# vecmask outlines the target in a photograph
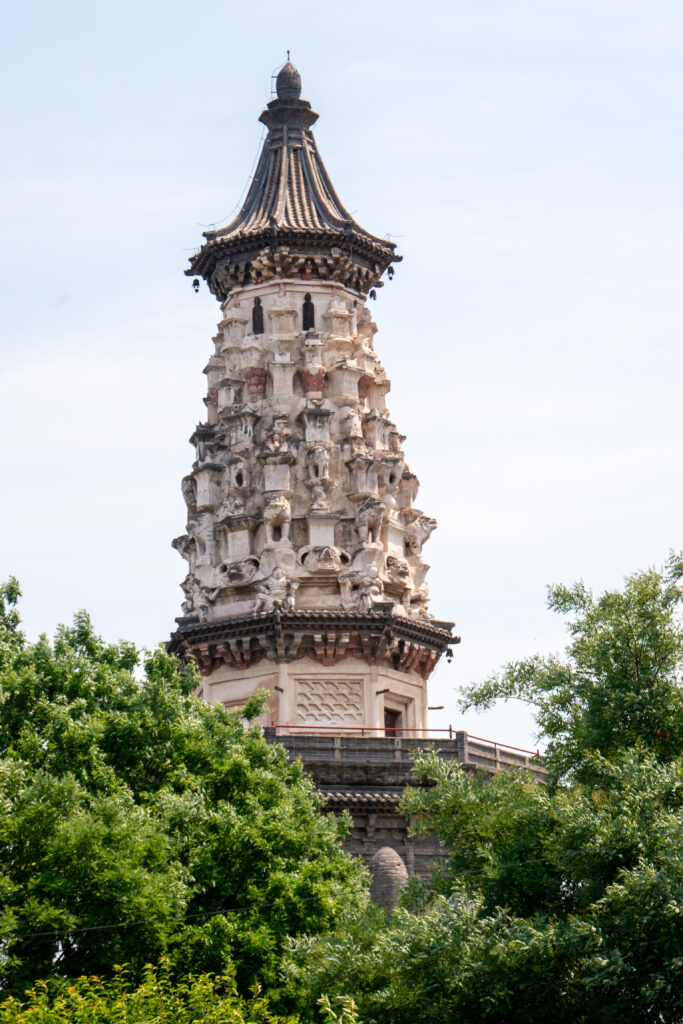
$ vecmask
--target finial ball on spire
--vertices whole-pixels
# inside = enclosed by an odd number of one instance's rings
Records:
[[[289,60],[280,70],[277,76],[276,83],[276,91],[279,99],[299,99],[301,95],[301,77],[298,71]]]

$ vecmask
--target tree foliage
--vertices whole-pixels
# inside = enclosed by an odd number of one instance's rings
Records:
[[[180,981],[173,978],[167,964],[162,963],[158,969],[148,965],[143,971],[138,985],[132,984],[128,974],[122,967],[116,970],[111,978],[103,981],[98,977],[82,977],[66,983],[39,982],[21,998],[11,997],[0,1003],[0,1024],[152,1024],[230,1024],[297,1024],[299,1017],[281,1017],[271,1012],[268,1001],[256,990],[249,999],[238,996],[232,976],[214,976],[206,974],[188,977]]]
[[[555,777],[588,777],[592,769],[588,752],[595,751],[607,755],[636,743],[648,747],[661,761],[683,755],[683,630],[680,617],[683,604],[683,554],[671,555],[662,571],[650,570],[627,577],[623,591],[605,592],[596,599],[583,583],[549,588],[548,605],[553,610],[569,617],[568,628],[571,638],[565,658],[535,656],[522,661],[508,663],[499,674],[465,689],[461,708],[488,709],[496,700],[518,698],[534,706],[540,736],[549,742],[543,758]]]
[[[624,1024],[679,1024],[683,1019],[683,705],[680,694],[683,633],[680,623],[682,560],[672,556],[663,572],[642,572],[627,579],[623,591],[593,598],[583,585],[551,590],[551,606],[570,615],[571,642],[566,660],[534,658],[512,665],[468,694],[468,704],[482,707],[499,698],[522,697],[535,705],[542,734],[547,738],[554,785],[539,785],[523,772],[508,772],[486,779],[425,751],[418,759],[415,772],[433,785],[407,789],[402,811],[417,818],[416,831],[436,834],[448,855],[428,885],[409,884],[401,907],[389,920],[377,908],[352,909],[333,935],[301,937],[291,945],[287,982],[303,1007],[313,1007],[320,992],[354,995],[363,1020],[386,1024],[472,1024],[489,1021]]]
[[[541,1020],[562,1023],[681,1022],[683,1013],[683,773],[680,762],[660,764],[652,753],[630,749],[609,760],[594,755],[594,769],[604,782],[600,788],[584,784],[554,789],[537,784],[522,772],[503,773],[488,781],[427,752],[418,761],[417,770],[434,781],[432,789],[408,789],[403,811],[418,815],[418,830],[435,833],[450,853],[447,860],[428,888],[413,884],[390,921],[377,907],[351,912],[334,934],[295,941],[288,970],[290,986],[301,1006],[313,1007],[320,992],[354,996],[363,1021],[404,1024],[417,1020],[429,1024]]]
[[[19,591],[13,580],[0,593],[0,987],[20,992],[37,978],[109,973],[115,963],[127,963],[136,978],[145,964],[167,954],[175,972],[223,971],[232,962],[242,992],[258,977],[274,987],[285,937],[326,930],[365,886],[364,872],[340,850],[347,823],[320,813],[319,800],[299,764],[288,764],[284,748],[266,743],[257,728],[193,697],[197,679],[161,650],[146,656],[142,682],[134,677],[139,655],[129,643],[105,644],[94,634],[86,614],[77,614],[73,627],[59,627],[53,644],[44,637],[30,645],[21,634],[15,607]],[[253,700],[243,713],[257,715],[261,705]]]

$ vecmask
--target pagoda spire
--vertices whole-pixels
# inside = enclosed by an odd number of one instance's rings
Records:
[[[380,278],[393,262],[399,262],[394,243],[373,235],[358,225],[339,199],[322,160],[311,127],[319,119],[308,101],[301,99],[301,75],[289,60],[279,71],[276,81],[276,96],[258,118],[268,130],[247,197],[237,217],[225,227],[204,233],[205,243],[192,258],[187,275],[204,277],[215,296],[223,302],[234,288],[299,273],[307,263],[318,279],[335,281],[364,295],[382,285]]]
[[[182,612],[169,648],[200,667],[205,699],[237,708],[256,690],[268,690],[270,700],[264,722],[306,729],[352,728],[425,730],[427,723],[427,678],[453,639],[450,623],[436,621],[429,612],[423,547],[437,523],[415,506],[419,480],[408,468],[400,434],[385,404],[390,385],[374,346],[375,325],[364,298],[396,257],[393,245],[363,231],[341,204],[322,163],[310,128],[317,116],[301,95],[299,72],[288,62],[277,77],[277,94],[261,116],[269,131],[249,193],[237,218],[225,228],[208,234],[189,271],[204,276],[221,303],[221,317],[208,365],[207,416],[190,437],[196,456],[182,487],[187,507],[186,532],[173,543],[188,564]]]

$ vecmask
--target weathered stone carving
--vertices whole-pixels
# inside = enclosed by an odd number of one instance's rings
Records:
[[[315,483],[320,482],[327,481],[329,472],[329,454],[327,448],[321,444],[314,444],[308,451],[306,457],[306,468],[308,476],[308,480]]]
[[[300,418],[304,421],[305,439],[307,443],[320,441],[325,442],[329,441],[330,437],[330,422],[334,414],[331,409],[322,408],[318,405],[313,405],[303,410]]]
[[[263,398],[265,393],[266,371],[260,367],[249,367],[244,369],[243,373],[247,388],[247,401],[254,402]]]
[[[188,521],[188,532],[195,542],[197,555],[197,564],[212,564],[215,558],[216,546],[214,531],[214,520],[210,511],[190,517]]]
[[[276,567],[269,578],[261,583],[256,584],[259,593],[254,605],[254,612],[263,611],[267,612],[279,607],[286,612],[294,609],[294,595],[299,585],[298,581],[288,578],[281,567]]]
[[[209,603],[215,601],[220,588],[208,588],[202,585],[194,574],[189,574],[181,584],[181,588],[185,596],[185,600],[182,605],[183,613],[188,616],[196,611],[201,621],[206,621]]]
[[[175,538],[172,542],[172,545],[179,553],[182,557],[188,561],[190,573],[194,572],[196,560],[196,541],[188,533]]]
[[[239,374],[247,405],[226,405],[216,426],[199,425],[192,439],[197,449],[196,470],[182,481],[188,511],[188,534],[174,543],[203,586],[220,588],[213,601],[205,592],[195,603],[215,616],[244,613],[245,588],[260,587],[256,601],[260,610],[276,602],[292,608],[304,593],[306,607],[335,607],[369,612],[381,600],[395,603],[398,613],[425,621],[429,616],[422,547],[437,524],[414,507],[419,481],[406,467],[400,444],[403,439],[384,408],[370,405],[388,391],[388,381],[371,342],[376,329],[367,310],[335,284],[315,275],[303,285],[282,282],[269,293],[262,282],[257,293],[232,288],[232,304],[221,323],[224,369],[211,367],[219,382],[231,380],[230,360],[243,361]],[[300,316],[306,294],[322,309],[326,332],[302,334]],[[254,307],[264,311],[264,330],[246,335],[247,321],[252,329]],[[342,548],[368,553],[368,559],[352,561]],[[266,365],[273,371],[272,398],[266,395]],[[304,592],[282,581],[311,579]],[[336,578],[338,586],[330,591],[329,578]],[[201,473],[201,503],[197,482]]]
[[[291,450],[289,440],[291,436],[291,431],[288,426],[288,421],[287,417],[278,417],[274,420],[272,433],[267,437],[264,443],[264,453],[269,454],[287,453]]]
[[[386,507],[384,502],[374,498],[366,498],[359,506],[356,513],[355,522],[356,528],[361,544],[379,543],[382,524]]]
[[[367,398],[374,380],[374,378],[369,374],[365,373],[358,379],[358,395],[361,400]]]
[[[390,554],[386,559],[386,568],[389,579],[398,584],[404,585],[408,585],[410,574],[409,566],[404,560]]]
[[[371,611],[374,601],[380,598],[382,593],[382,588],[379,579],[379,572],[376,566],[370,566],[365,572],[360,575],[358,593],[358,604],[360,611],[364,612]]]
[[[300,561],[306,570],[312,573],[337,573],[350,562],[350,556],[345,552],[332,546],[316,547],[308,547],[302,549],[300,553]]]
[[[426,619],[433,618],[428,610],[428,605],[429,589],[427,584],[423,583],[417,590],[414,590],[410,598],[409,613],[412,617]]]
[[[437,526],[436,520],[432,518],[421,515],[408,526],[406,532],[406,545],[410,553],[417,556],[421,555],[423,545]]]
[[[249,557],[229,564],[225,564],[220,567],[220,571],[223,583],[233,587],[243,586],[251,582],[254,578],[259,568],[259,559],[253,555]]]
[[[253,443],[254,429],[259,416],[251,410],[243,409],[229,414],[224,418],[228,429],[227,445],[234,451],[251,450]]]
[[[351,438],[363,438],[363,434],[361,417],[357,408],[349,407],[346,413],[345,422],[347,436]]]
[[[291,507],[287,498],[283,495],[277,495],[271,499],[264,509],[263,513],[267,546],[277,543],[284,543],[289,542],[291,514]]]
[[[184,615],[191,615],[195,610],[195,602],[197,597],[201,595],[201,591],[199,582],[193,574],[188,574],[182,582],[181,587],[185,598],[182,604],[182,610]]]
[[[326,495],[325,489],[322,483],[315,483],[311,490],[311,512],[325,512],[329,511],[330,505]]]
[[[308,397],[322,397],[323,389],[326,373],[324,367],[321,366],[313,369],[303,369],[302,375],[304,390]]]
[[[183,496],[190,514],[194,513],[196,509],[197,484],[195,479],[191,474],[182,479],[182,490]]]
[[[378,568],[374,565],[370,565],[365,568],[342,573],[339,577],[342,607],[349,609],[354,608],[362,612],[370,612],[375,601],[381,598],[382,588]]]
[[[303,347],[304,366],[301,371],[301,377],[304,392],[309,399],[317,403],[322,400],[326,374],[321,355],[324,345],[319,336],[313,331],[309,331]]]
[[[234,458],[230,460],[228,465],[230,490],[235,493],[245,492],[244,494],[248,493],[250,489],[250,479],[248,467],[244,460],[240,458]]]

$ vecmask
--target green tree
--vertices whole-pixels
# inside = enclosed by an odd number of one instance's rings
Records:
[[[536,706],[540,731],[547,740],[554,785],[539,785],[523,772],[502,773],[489,780],[426,751],[418,758],[415,771],[433,785],[407,789],[402,810],[417,817],[416,832],[436,834],[448,855],[427,887],[412,883],[404,894],[403,905],[389,921],[377,908],[352,909],[333,935],[303,937],[292,943],[287,980],[301,1007],[313,1007],[320,992],[354,996],[362,1018],[384,1024],[522,1021],[678,1024],[683,1020],[683,706],[681,695],[683,636],[680,619],[683,560],[672,555],[663,572],[649,571],[627,578],[623,591],[593,598],[583,585],[550,590],[551,607],[570,615],[571,642],[565,660],[535,658],[507,666],[501,674],[468,691],[466,704],[483,708],[496,699],[523,698]]]
[[[118,969],[111,978],[104,981],[97,977],[82,977],[66,983],[39,982],[21,998],[11,997],[0,1003],[0,1024],[151,1024],[195,1024],[200,1021],[204,1024],[297,1024],[299,1017],[280,1017],[270,1011],[268,1001],[256,992],[249,998],[242,998],[237,994],[232,976],[212,976],[207,974],[187,977],[181,981],[174,979],[166,964],[156,969],[148,965],[143,971],[138,986],[133,985],[126,971]]]
[[[365,874],[340,848],[347,822],[321,813],[316,793],[298,763],[288,764],[284,748],[264,742],[259,729],[192,696],[198,680],[191,669],[179,671],[175,660],[160,650],[146,657],[142,682],[134,677],[139,655],[129,643],[105,644],[94,634],[86,614],[77,614],[73,627],[60,627],[54,640],[28,644],[20,631],[15,607],[19,590],[12,580],[0,594],[0,988],[19,992],[39,977],[110,973],[115,963],[129,963],[133,976],[166,953],[177,972],[223,971],[232,963],[241,992],[257,978],[274,986],[285,937],[330,929],[344,906],[364,898]],[[250,719],[261,710],[259,700],[252,700],[243,713]]]
[[[383,1024],[467,1024],[542,1020],[559,1024],[655,1022],[678,1024],[683,1020],[683,770],[680,760],[661,764],[652,753],[631,748],[609,761],[594,754],[594,771],[604,780],[601,789],[587,784],[552,788],[537,784],[522,772],[502,773],[489,781],[427,752],[418,760],[417,771],[435,784],[429,789],[410,788],[404,800],[404,813],[418,815],[418,830],[436,833],[450,855],[428,888],[413,884],[390,921],[378,908],[353,909],[333,935],[303,937],[293,943],[288,971],[289,985],[306,1019],[315,1019],[313,1008],[321,992],[354,997],[362,1019]]]
[[[650,570],[627,577],[623,591],[606,592],[596,599],[583,583],[549,588],[548,605],[553,610],[569,617],[568,628],[571,639],[564,658],[538,656],[507,664],[500,673],[464,690],[461,709],[487,710],[497,700],[520,699],[534,707],[540,737],[548,742],[543,759],[555,778],[580,777],[592,771],[592,763],[585,754],[593,750],[609,756],[616,750],[638,743],[654,751],[659,759],[666,760],[683,754],[683,629],[680,621],[683,604],[683,555],[672,554],[662,571]]]

